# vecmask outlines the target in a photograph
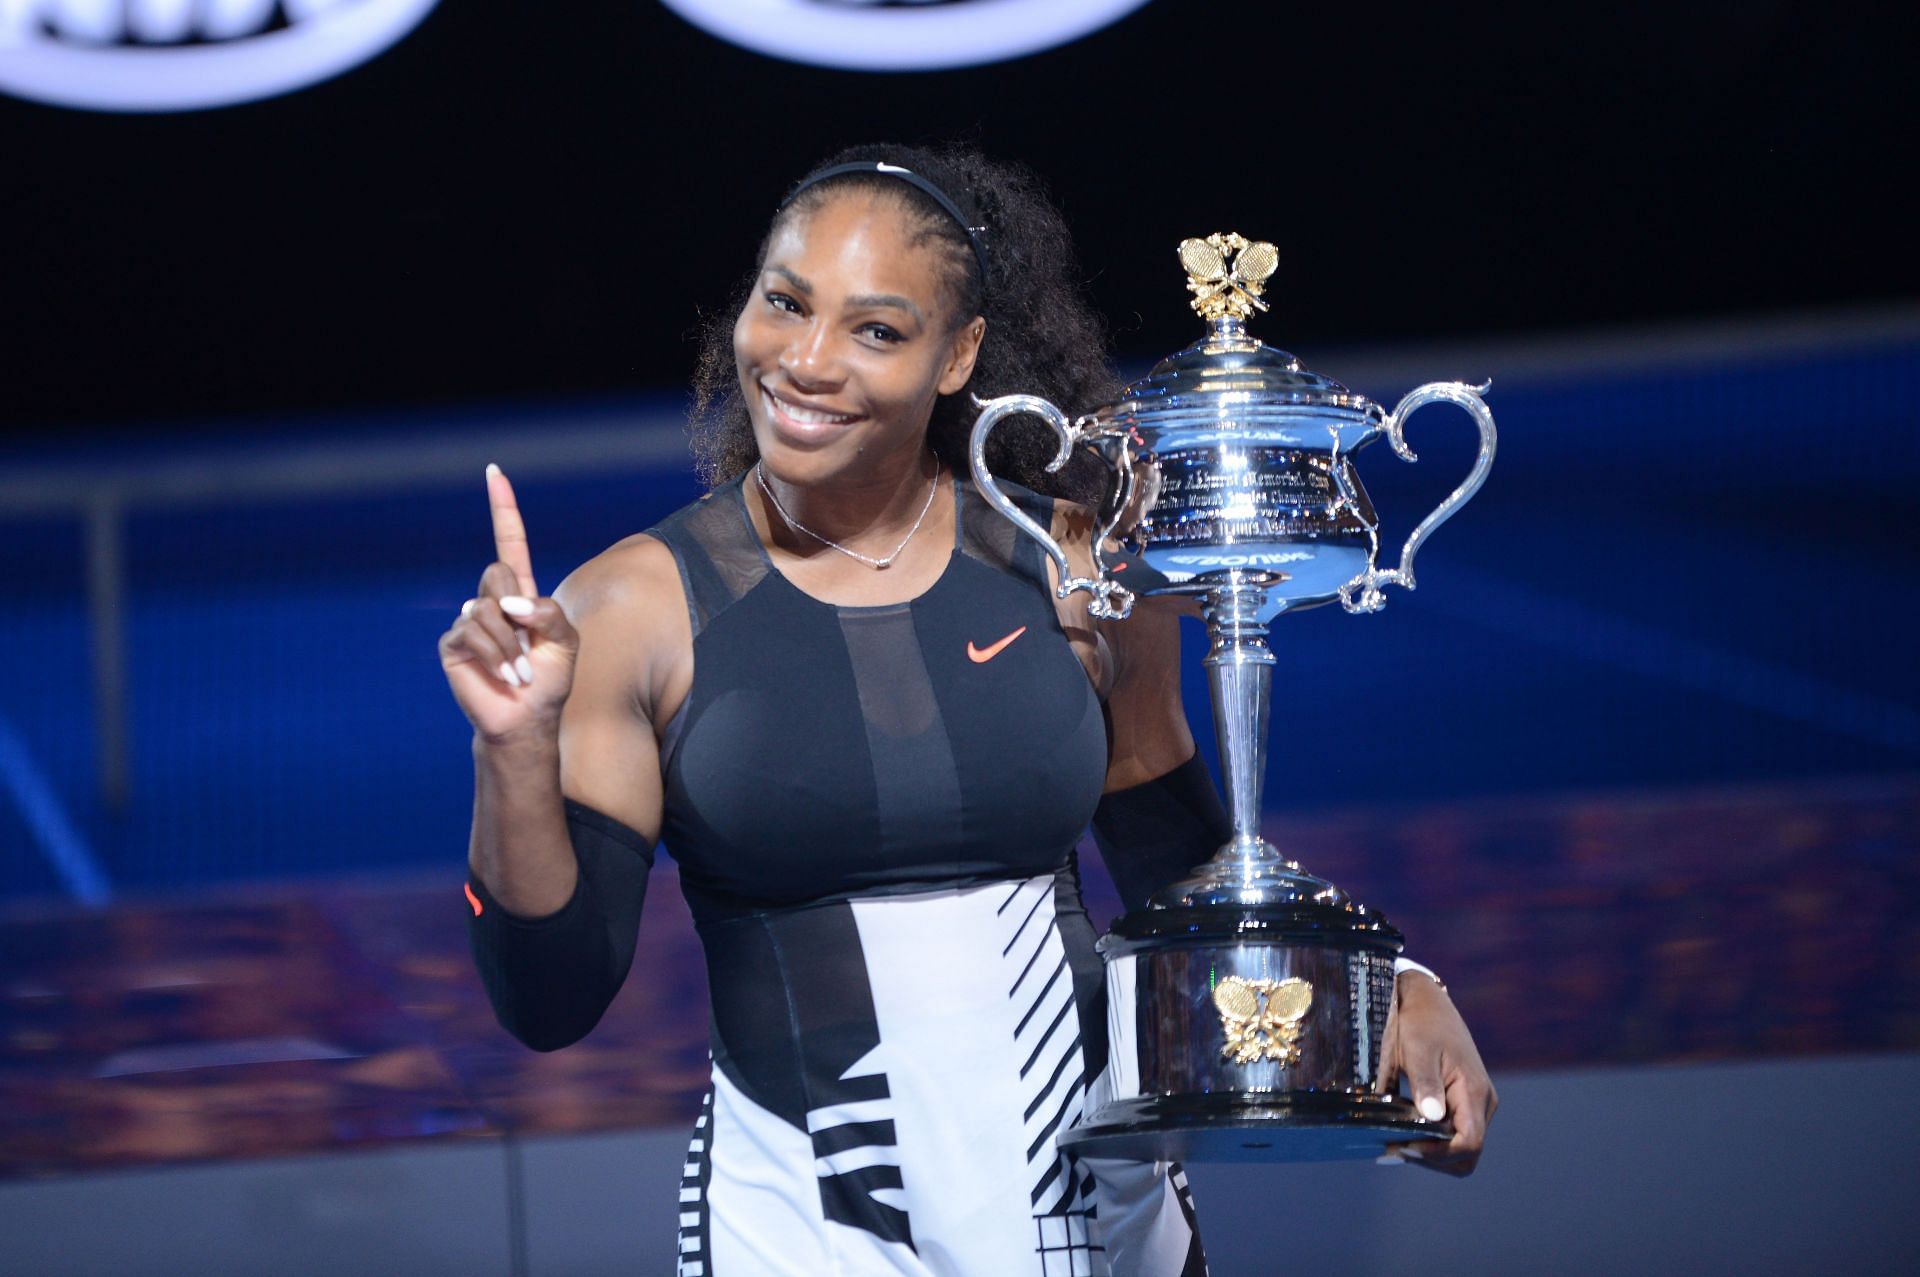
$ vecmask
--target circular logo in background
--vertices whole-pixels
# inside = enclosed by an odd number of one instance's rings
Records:
[[[1147,0],[661,0],[669,9],[712,35],[753,51],[789,61],[861,71],[906,71],[957,68],[1007,60],[1065,44],[1100,29],[1141,7]]]
[[[341,74],[377,56],[418,26],[437,0],[0,0],[0,91],[52,105],[110,112],[180,112],[224,106],[281,95]]]

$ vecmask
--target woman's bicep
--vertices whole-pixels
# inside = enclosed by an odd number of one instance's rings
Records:
[[[1088,616],[1086,593],[1076,593],[1057,603],[1063,626],[1102,695],[1109,728],[1110,751],[1105,790],[1111,792],[1157,778],[1173,770],[1194,754],[1194,744],[1182,704],[1179,617],[1192,612],[1191,601],[1175,596],[1139,597],[1128,619],[1100,621]],[[1076,575],[1093,576],[1095,568],[1092,552],[1093,516],[1084,506],[1056,500],[1051,529]]]
[[[579,680],[563,714],[560,737],[562,791],[565,797],[609,816],[652,842],[659,836],[662,793],[657,743],[651,726],[639,709],[618,690],[583,698]]]
[[[684,613],[676,577],[670,578],[672,597],[658,599],[660,585],[635,576],[633,563],[614,583],[595,590],[569,582],[559,594],[580,599],[575,625],[582,636],[573,687],[562,715],[560,737],[562,790],[566,797],[615,819],[650,841],[657,839],[661,823],[662,789],[658,741],[653,716],[657,698],[658,670],[673,655],[675,612]]]
[[[1172,599],[1140,599],[1128,620],[1107,623],[1102,627],[1114,662],[1114,680],[1105,702],[1110,733],[1109,767],[1104,788],[1109,793],[1164,776],[1193,755],[1195,747],[1183,704],[1180,660],[1179,603]]]

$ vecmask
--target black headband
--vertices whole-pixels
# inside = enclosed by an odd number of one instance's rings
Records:
[[[930,198],[964,230],[972,247],[980,270],[983,288],[987,278],[987,254],[982,234],[987,228],[970,225],[956,203],[936,184],[909,169],[879,161],[861,161],[830,166],[812,173],[803,178],[782,201],[777,212],[782,212],[809,188],[837,177],[852,174],[872,174],[894,178],[909,184]]]

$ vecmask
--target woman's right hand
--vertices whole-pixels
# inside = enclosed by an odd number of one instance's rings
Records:
[[[497,466],[489,465],[486,473],[497,559],[481,575],[477,596],[463,605],[460,616],[438,641],[441,662],[454,697],[478,733],[492,743],[529,736],[557,738],[560,714],[570,692],[579,641],[576,631],[555,599],[538,595],[525,531],[510,482]]]

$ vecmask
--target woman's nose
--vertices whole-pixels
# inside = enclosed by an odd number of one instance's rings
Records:
[[[812,385],[836,381],[838,373],[838,356],[827,325],[813,322],[797,333],[782,351],[779,360],[781,369],[797,383]]]

